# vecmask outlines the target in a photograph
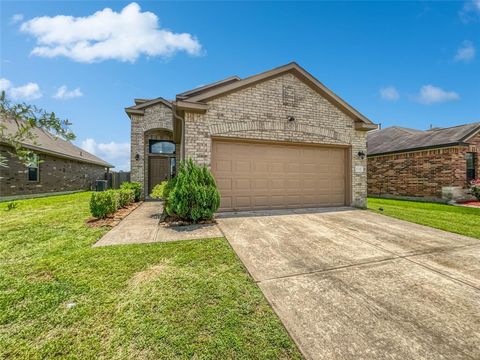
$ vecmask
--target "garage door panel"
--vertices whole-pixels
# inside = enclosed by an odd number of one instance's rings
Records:
[[[329,147],[258,143],[246,143],[214,140],[212,146],[212,170],[217,182],[221,197],[220,211],[237,210],[270,209],[345,205],[346,200],[346,184],[345,163],[347,158],[345,149]]]
[[[232,190],[239,191],[246,191],[246,190],[250,191],[251,189],[251,180],[249,179],[235,179],[234,182],[234,189]]]
[[[217,178],[216,180],[217,186],[218,188],[223,190],[226,191],[232,190],[232,179],[226,178],[228,179],[222,178]]]

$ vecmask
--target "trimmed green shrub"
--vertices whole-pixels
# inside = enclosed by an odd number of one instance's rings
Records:
[[[134,191],[131,189],[121,189],[116,192],[118,192],[119,202],[119,207],[122,208],[127,206],[134,202],[135,196]]]
[[[155,185],[150,195],[151,198],[158,199],[164,199],[164,191],[168,181],[164,181],[159,184]]]
[[[104,218],[114,213],[118,208],[119,199],[119,195],[117,191],[113,190],[109,190],[102,192],[93,192],[90,201],[90,211],[92,215],[97,218]]]
[[[141,183],[137,182],[123,182],[120,187],[120,189],[129,189],[134,191],[134,196],[135,202],[136,202],[140,201],[142,189],[142,187]]]
[[[167,214],[171,215],[175,215],[185,220],[196,222],[200,220],[210,220],[218,208],[220,203],[220,196],[213,176],[206,166],[199,166],[191,160],[181,163],[178,173],[174,179],[168,183],[165,189],[168,195],[165,207]]]

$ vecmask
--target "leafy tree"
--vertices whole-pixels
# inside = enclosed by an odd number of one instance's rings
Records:
[[[75,139],[75,135],[68,127],[72,124],[67,120],[61,119],[56,116],[54,112],[48,112],[34,105],[30,105],[25,103],[12,103],[6,96],[5,91],[2,90],[0,98],[0,141],[7,144],[13,149],[11,153],[17,156],[23,163],[28,164],[34,157],[33,151],[28,149],[23,146],[23,142],[29,140],[34,144],[36,144],[35,140],[36,136],[32,130],[37,127],[45,130],[57,137],[70,141]],[[17,126],[17,130],[12,133],[6,131],[5,121],[14,121]],[[7,167],[6,158],[0,154],[0,166]]]

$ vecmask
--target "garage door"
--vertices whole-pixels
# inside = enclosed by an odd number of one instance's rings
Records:
[[[311,207],[326,206],[341,206],[347,203],[346,184],[347,152],[345,148],[298,145],[290,145],[270,143],[238,142],[214,140],[212,146],[212,171],[215,177],[221,196],[220,211],[270,209]]]

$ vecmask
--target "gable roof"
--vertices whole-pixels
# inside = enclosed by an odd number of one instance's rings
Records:
[[[151,106],[161,103],[170,108],[172,108],[172,103],[169,101],[161,97],[157,97],[159,98],[151,99],[136,99],[134,100],[136,105],[135,105],[125,108],[126,113],[129,114],[136,114],[143,115],[144,113],[144,109]]]
[[[175,97],[178,99],[186,99],[193,96],[198,95],[212,89],[217,88],[221,86],[227,85],[235,82],[241,80],[241,78],[235,75],[224,79],[219,81],[214,82],[209,84],[198,87],[179,94]]]
[[[38,152],[45,153],[56,156],[80,161],[82,162],[89,163],[111,168],[115,167],[96,156],[82,149],[67,141],[57,137],[45,130],[40,128],[32,128],[32,133],[36,139],[33,140],[27,139],[21,143],[24,147]],[[7,134],[12,134],[16,132],[19,126],[15,120],[0,118],[0,124],[5,127],[4,132]],[[2,142],[0,138],[0,143]]]
[[[418,150],[468,144],[468,139],[480,131],[480,123],[472,123],[446,128],[436,128],[425,131],[405,128],[395,126],[371,132],[367,134],[367,155],[376,155]]]
[[[291,63],[242,79],[236,81],[228,82],[224,84],[203,90],[197,93],[190,94],[187,98],[189,102],[203,102],[238,90],[286,73],[291,73],[295,75],[301,80],[339,107],[341,109],[347,112],[357,120],[373,126],[373,122],[355,109],[334,93],[323,84],[295,62]],[[184,99],[184,97],[179,99]]]

